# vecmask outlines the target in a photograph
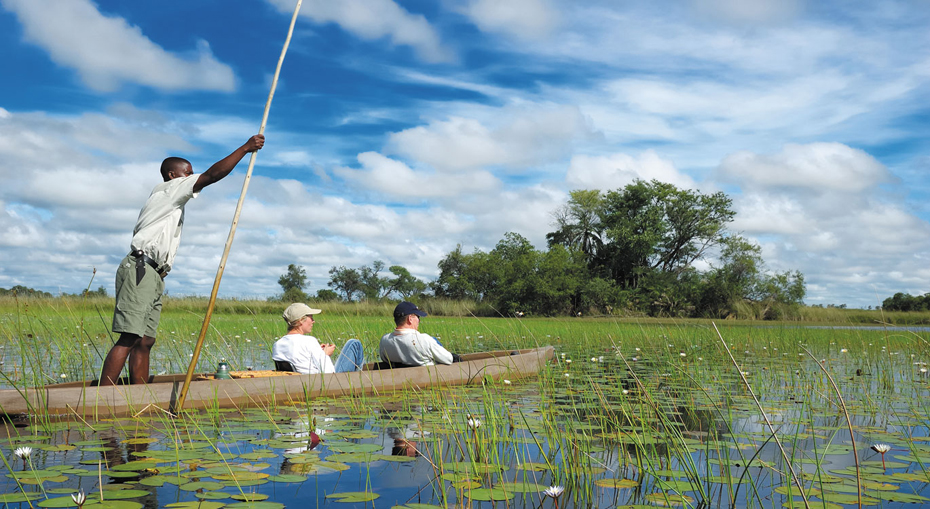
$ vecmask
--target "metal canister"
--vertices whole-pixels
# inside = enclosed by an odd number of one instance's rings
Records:
[[[230,371],[229,370],[229,366],[225,359],[223,359],[219,362],[217,370],[215,374],[215,379],[231,379]]]

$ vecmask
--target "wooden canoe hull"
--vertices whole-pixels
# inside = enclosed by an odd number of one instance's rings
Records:
[[[554,355],[554,347],[547,346],[534,349],[487,352],[463,355],[463,361],[455,364],[379,370],[367,370],[349,373],[279,376],[225,380],[205,380],[191,382],[184,409],[243,407],[304,401],[317,397],[371,394],[375,395],[440,385],[450,386],[480,382],[484,378],[514,380],[535,375]],[[184,375],[155,376],[153,383],[145,385],[123,385],[100,387],[81,382],[53,385],[22,391],[12,389],[0,390],[0,414],[68,415],[94,419],[117,417],[162,410],[176,413],[175,405],[183,385]]]

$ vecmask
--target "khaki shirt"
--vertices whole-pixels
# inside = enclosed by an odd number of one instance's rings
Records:
[[[193,191],[199,175],[195,174],[190,176],[177,178],[158,184],[153,190],[139,214],[132,238],[131,250],[139,249],[157,262],[160,268],[171,268],[179,245],[184,219],[184,206],[192,198],[196,198],[198,194]]]

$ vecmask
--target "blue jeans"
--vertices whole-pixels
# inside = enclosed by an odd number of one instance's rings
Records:
[[[362,343],[357,339],[349,339],[343,346],[339,355],[335,362],[335,372],[338,373],[360,371],[365,362]]]

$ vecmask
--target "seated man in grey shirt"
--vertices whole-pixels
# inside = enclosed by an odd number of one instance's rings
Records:
[[[394,365],[407,366],[428,366],[438,364],[450,364],[459,360],[458,356],[448,351],[433,337],[418,331],[421,317],[426,317],[427,313],[419,309],[414,303],[404,301],[395,307],[394,316],[396,327],[394,331],[385,335],[381,338],[379,350],[381,359]]]

